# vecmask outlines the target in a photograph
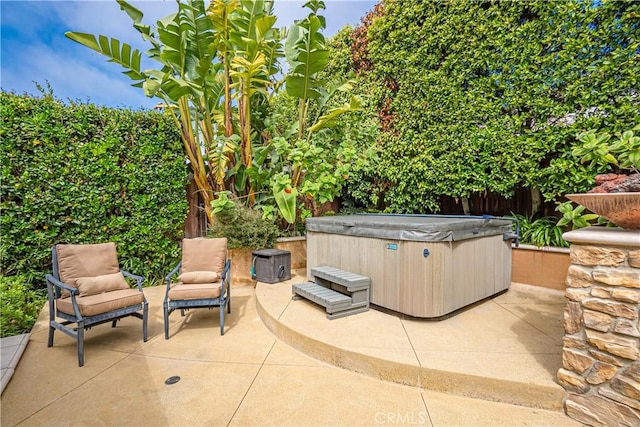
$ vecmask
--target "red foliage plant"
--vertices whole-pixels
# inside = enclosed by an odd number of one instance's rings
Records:
[[[354,70],[357,76],[362,71],[369,71],[373,69],[373,64],[368,57],[368,29],[377,18],[384,15],[384,7],[382,3],[378,3],[361,19],[362,25],[353,30],[351,34],[352,41],[351,48],[351,52]]]

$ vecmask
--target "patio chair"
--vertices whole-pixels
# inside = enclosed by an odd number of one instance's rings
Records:
[[[163,305],[164,311],[164,321],[165,339],[169,339],[169,316],[175,309],[180,309],[181,315],[185,316],[185,310],[205,307],[209,308],[220,307],[220,334],[224,335],[224,311],[231,312],[230,299],[230,272],[231,260],[227,259],[227,238],[185,238],[182,242],[182,259],[174,269],[165,277],[166,283],[166,292]],[[172,282],[172,277],[180,272],[176,282]]]
[[[128,316],[132,316],[142,319],[143,340],[147,342],[147,325],[148,305],[142,289],[143,277],[120,270],[115,243],[98,244],[59,244],[52,248],[53,274],[46,275],[50,316],[48,342],[48,347],[52,347],[56,329],[74,338],[77,342],[78,363],[81,368],[84,364],[84,330],[96,325],[109,322],[115,327],[118,320]],[[137,287],[131,288],[125,277],[135,280]],[[65,319],[58,323],[57,318]]]

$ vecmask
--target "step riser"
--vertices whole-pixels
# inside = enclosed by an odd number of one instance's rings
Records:
[[[305,298],[326,308],[328,320],[364,312],[369,309],[369,300],[370,278],[331,267],[316,267],[311,270],[317,282],[305,282],[292,285],[293,299]]]

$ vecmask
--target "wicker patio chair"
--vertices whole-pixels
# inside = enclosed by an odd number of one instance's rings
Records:
[[[58,244],[52,250],[53,274],[46,274],[50,314],[48,346],[52,348],[56,329],[76,339],[79,366],[84,366],[84,330],[96,325],[109,322],[115,327],[118,320],[128,316],[132,316],[142,319],[143,340],[147,342],[147,327],[148,305],[142,289],[143,277],[120,270],[115,244],[111,242],[102,244]],[[125,277],[135,280],[137,287],[131,288]],[[65,319],[59,323],[58,318]]]
[[[182,242],[182,259],[174,269],[165,277],[166,283],[166,292],[163,305],[164,311],[164,321],[165,339],[169,339],[169,316],[175,309],[180,309],[181,315],[185,316],[185,310],[205,307],[209,308],[220,307],[220,334],[224,335],[224,311],[231,312],[230,299],[230,272],[231,260],[227,259],[227,238],[185,238]],[[172,278],[180,272],[176,282],[172,282]]]

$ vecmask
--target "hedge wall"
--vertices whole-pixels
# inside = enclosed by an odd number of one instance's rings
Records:
[[[0,273],[5,276],[20,275],[36,286],[44,286],[43,275],[51,269],[51,247],[57,243],[97,243],[111,241],[116,243],[120,261],[124,269],[145,276],[150,282],[160,278],[180,259],[177,241],[182,235],[187,206],[185,196],[186,168],[179,136],[171,121],[159,113],[97,107],[90,104],[64,104],[54,99],[52,95],[36,98],[1,92],[0,97],[0,131],[2,158],[1,215],[0,255],[2,260]]]
[[[519,189],[539,189],[546,201],[560,200],[564,194],[589,190],[597,170],[581,166],[570,154],[578,132],[593,128],[613,133],[633,127],[639,120],[640,101],[638,87],[640,72],[640,3],[624,1],[556,1],[384,0],[384,6],[363,21],[368,27],[365,41],[357,37],[363,33],[354,32],[353,63],[359,78],[371,86],[370,94],[383,131],[377,141],[380,157],[374,174],[359,183],[361,188],[380,188],[379,193],[368,193],[370,198],[361,202],[375,204],[377,198],[385,198],[383,207],[394,212],[419,212],[438,211],[440,197],[470,198],[476,195],[497,194],[511,199]],[[368,195],[355,186],[350,190],[362,199]]]

